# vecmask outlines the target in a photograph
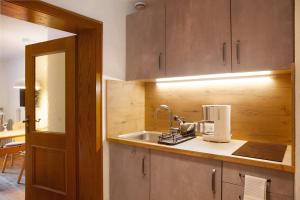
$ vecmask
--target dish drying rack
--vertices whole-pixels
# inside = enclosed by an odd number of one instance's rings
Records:
[[[158,142],[159,144],[172,145],[180,144],[181,143],[195,138],[196,136],[195,131],[190,131],[192,132],[182,133],[177,132],[167,133],[163,133],[160,137],[159,135],[159,140]]]

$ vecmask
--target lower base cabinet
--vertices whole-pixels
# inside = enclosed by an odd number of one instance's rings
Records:
[[[232,184],[223,182],[222,196],[222,200],[243,200],[243,195],[244,187],[242,186]],[[267,200],[293,200],[293,197],[288,196],[279,194],[273,193],[268,192],[267,195]]]
[[[151,183],[150,200],[221,200],[221,178],[222,168],[221,170],[222,162],[220,161],[197,158],[189,156],[167,153],[159,151],[151,151],[150,159],[151,165]]]
[[[110,142],[110,200],[242,200],[244,188],[244,175],[250,175],[269,179],[272,181],[268,183],[267,192],[267,200],[294,200],[294,175],[289,173],[243,165],[229,163],[211,159],[205,159],[171,153],[140,148]]]
[[[110,152],[110,200],[149,200],[150,186],[150,174],[149,167],[150,161],[149,150],[141,148],[137,148],[125,145],[111,143],[109,148]]]
[[[290,173],[267,169],[250,166],[236,164],[225,162],[223,162],[223,176],[222,180],[223,184],[222,193],[222,200],[234,200],[243,199],[244,184],[245,180],[245,175],[249,175],[262,178],[268,179],[270,182],[267,183],[267,200],[293,200],[294,192],[294,174]]]

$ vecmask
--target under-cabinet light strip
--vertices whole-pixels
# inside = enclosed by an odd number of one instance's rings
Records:
[[[156,79],[156,82],[160,83],[161,82],[167,82],[186,81],[201,80],[220,79],[232,78],[247,77],[266,76],[273,74],[272,73],[272,71],[256,71],[254,72],[250,72],[232,73],[216,74],[204,75],[194,76],[176,77],[164,78],[160,78]]]

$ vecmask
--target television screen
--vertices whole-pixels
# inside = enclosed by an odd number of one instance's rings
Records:
[[[25,107],[25,89],[20,89],[20,107]]]

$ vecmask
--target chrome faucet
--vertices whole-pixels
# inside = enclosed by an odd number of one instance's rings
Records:
[[[158,117],[158,112],[160,111],[164,111],[162,110],[167,111],[169,112],[169,130],[173,129],[172,128],[173,122],[172,124],[173,119],[173,115],[172,111],[169,106],[165,105],[160,105],[160,106],[156,108],[155,112],[156,120]]]

